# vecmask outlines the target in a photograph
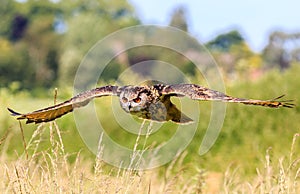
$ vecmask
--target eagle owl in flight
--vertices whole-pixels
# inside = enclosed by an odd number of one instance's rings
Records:
[[[73,111],[75,108],[79,108],[88,104],[92,99],[105,96],[118,96],[122,109],[128,113],[135,115],[141,118],[162,122],[170,120],[177,123],[187,123],[193,120],[187,116],[178,109],[176,107],[171,101],[171,96],[180,97],[185,96],[193,100],[207,100],[240,103],[248,105],[256,105],[269,107],[273,108],[284,107],[292,108],[295,105],[288,102],[291,100],[283,101],[278,100],[283,96],[270,100],[255,100],[232,97],[220,92],[201,86],[193,84],[177,84],[173,85],[155,84],[156,85],[134,86],[130,85],[126,86],[106,86],[100,87],[81,93],[66,101],[55,105],[29,113],[23,114],[16,112],[9,108],[8,109],[12,114],[14,116],[18,116],[18,119],[27,119],[26,123],[38,123],[51,121]]]

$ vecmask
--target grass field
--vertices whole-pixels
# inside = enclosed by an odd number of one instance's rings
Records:
[[[16,91],[12,88],[0,88],[0,103],[0,139],[0,191],[9,193],[13,192],[18,193],[66,193],[113,193],[244,193],[299,193],[300,141],[298,135],[300,128],[300,110],[299,106],[293,109],[273,109],[233,104],[228,104],[222,130],[216,142],[210,151],[202,156],[198,155],[199,143],[202,139],[210,117],[210,102],[200,102],[201,117],[196,134],[186,150],[173,161],[161,167],[152,170],[138,171],[119,169],[106,164],[101,160],[101,156],[97,157],[90,152],[81,139],[76,128],[72,114],[66,116],[53,123],[38,125],[25,125],[23,121],[21,128],[19,122],[10,116],[5,107],[9,107],[25,112],[53,104],[52,90],[42,98],[34,97],[27,92]],[[247,81],[227,84],[227,93],[236,96],[263,99],[267,99],[286,94],[288,99],[294,99],[298,105],[300,94],[299,66],[295,66],[285,72],[271,71],[259,80],[254,82]],[[96,101],[96,106],[101,108],[98,112],[99,117],[108,133],[121,144],[133,148],[137,137],[121,129],[118,124],[111,121],[113,116],[110,106],[110,97]],[[149,137],[147,144],[160,143],[171,137],[174,132],[170,129],[175,125],[167,123],[164,127]],[[72,92],[59,95],[58,101],[62,101],[70,97]]]

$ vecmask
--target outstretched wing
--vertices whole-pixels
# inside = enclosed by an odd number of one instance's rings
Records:
[[[66,101],[59,104],[42,109],[29,113],[23,114],[16,112],[9,108],[8,109],[11,113],[14,116],[18,116],[17,120],[23,119],[27,119],[26,123],[33,123],[31,122],[37,123],[46,122],[54,120],[68,113],[73,111],[73,109],[81,107],[87,105],[93,98],[112,95],[118,95],[118,86],[103,86],[105,87],[101,87],[97,88],[81,93]]]
[[[284,95],[278,97],[274,99],[268,100],[258,100],[248,99],[238,98],[232,97],[220,92],[213,90],[209,89],[205,87],[193,84],[178,84],[174,85],[169,85],[165,86],[161,85],[156,85],[155,87],[157,88],[161,95],[173,95],[186,96],[194,100],[212,100],[217,101],[230,102],[241,103],[249,105],[255,105],[271,107],[271,108],[286,107],[291,108],[295,106],[295,105],[289,102],[293,101],[291,100],[280,101],[279,99],[283,97]]]

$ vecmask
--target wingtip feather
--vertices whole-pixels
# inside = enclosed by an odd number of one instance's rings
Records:
[[[21,116],[22,114],[15,111],[9,108],[7,108],[9,112],[10,112],[12,116]]]

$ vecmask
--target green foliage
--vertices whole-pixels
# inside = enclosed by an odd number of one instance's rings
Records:
[[[229,52],[230,48],[234,45],[239,45],[244,42],[244,38],[242,36],[237,30],[234,30],[227,33],[219,35],[214,39],[208,42],[206,45],[209,49],[224,52]]]
[[[139,47],[130,49],[125,53],[128,55],[129,65],[134,67],[137,73],[138,73],[142,76],[146,77],[150,75],[154,75],[159,78],[160,77],[164,77],[168,76],[171,78],[168,80],[173,80],[175,84],[178,82],[182,82],[185,80],[181,80],[171,79],[179,75],[173,75],[170,73],[166,76],[165,72],[158,68],[158,64],[161,63],[170,64],[170,66],[178,68],[180,72],[181,72],[185,75],[195,75],[195,65],[185,56],[171,49],[166,48],[157,46],[147,46]],[[186,42],[181,44],[183,48],[188,47],[192,44],[190,42]],[[155,39],[159,39],[161,35],[160,34],[156,34],[151,38]],[[175,41],[175,38],[170,39]],[[178,43],[174,43],[174,45],[176,44]]]
[[[9,36],[11,28],[12,21],[16,13],[16,6],[17,6],[15,1],[7,0],[2,0],[0,4],[1,5],[0,8],[1,17],[0,24],[1,28],[0,29],[0,37],[3,37],[7,39],[9,38]]]
[[[95,0],[87,2],[83,1],[60,1],[56,2],[48,0],[34,1],[36,0],[29,0],[22,2],[3,0],[0,6],[1,19],[0,38],[0,81],[1,79],[0,87],[6,87],[12,82],[17,81],[21,83],[20,87],[24,89],[32,89],[36,87],[50,88],[59,83],[73,83],[75,72],[77,67],[88,50],[99,40],[115,30],[125,27],[138,24],[132,8],[126,1],[118,0],[109,3],[103,0]]]
[[[33,85],[32,82],[34,81],[33,77],[34,73],[34,69],[32,65],[30,65],[29,60],[29,56],[27,52],[26,51],[26,45],[22,44],[23,43],[17,44],[13,44],[6,39],[1,39],[0,37],[0,59],[1,57],[0,64],[0,87],[3,87],[11,85],[9,84],[16,81],[21,83],[22,87],[20,88],[25,88]],[[28,64],[28,67],[27,65],[25,69],[23,64]]]
[[[288,153],[290,142],[294,134],[298,132],[299,128],[299,122],[296,122],[300,115],[300,111],[299,107],[292,109],[267,109],[259,107],[248,106],[233,104],[228,104],[226,114],[224,125],[219,137],[216,143],[210,152],[202,157],[197,157],[197,161],[205,166],[210,166],[209,168],[225,170],[222,166],[224,162],[228,165],[232,162],[236,165],[241,167],[246,175],[250,175],[256,172],[254,166],[262,160],[265,152],[270,146],[275,153],[275,158],[284,153]],[[300,84],[296,77],[300,70],[299,66],[295,66],[283,75],[276,71],[269,72],[262,78],[255,82],[244,81],[237,83],[233,86],[227,88],[227,93],[236,96],[255,99],[270,99],[283,94],[287,95],[286,99],[294,99],[296,106],[299,102],[299,90]]]
[[[0,49],[4,49],[3,44],[7,45],[5,55],[0,57],[6,59],[1,61],[1,87],[7,86],[12,82],[16,81],[20,82],[22,88],[47,87],[52,86],[57,78],[58,58],[57,58],[60,36],[54,32],[53,24],[54,16],[60,9],[57,5],[50,1],[33,1],[29,0],[22,3],[11,1],[6,6],[10,5],[14,9],[4,12],[5,17],[9,18],[4,25],[10,28],[0,37],[2,43]]]
[[[93,0],[88,3],[80,1],[78,1],[72,6],[74,6],[71,11],[68,3],[61,5],[67,8],[70,13],[66,19],[66,24],[68,29],[64,36],[62,44],[62,51],[60,54],[60,65],[59,69],[60,75],[60,82],[64,84],[73,82],[76,70],[82,60],[89,50],[99,41],[111,33],[121,28],[139,24],[139,23],[134,14],[132,7],[127,2],[118,0],[118,1],[107,2],[103,0]],[[112,79],[116,76],[114,76],[106,79]],[[110,73],[115,74],[115,71]]]

